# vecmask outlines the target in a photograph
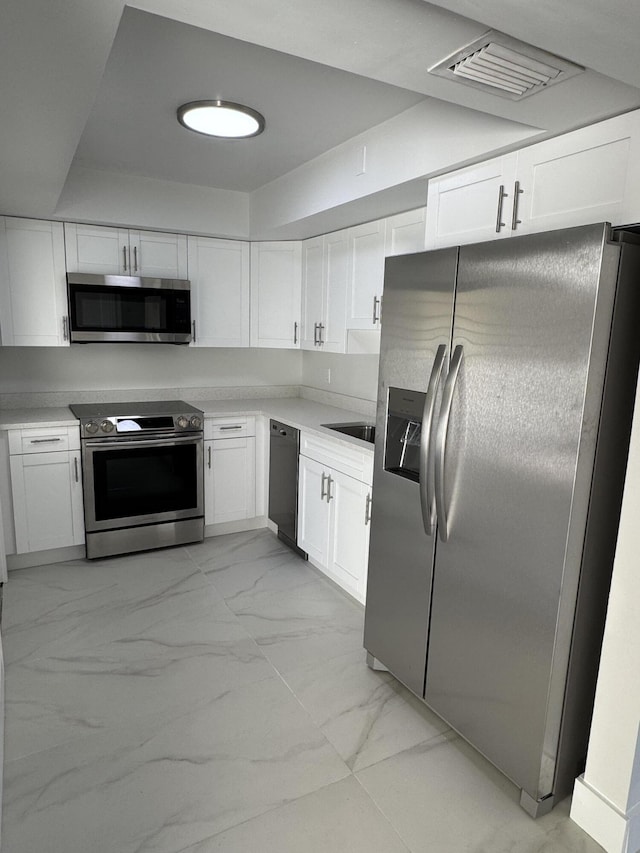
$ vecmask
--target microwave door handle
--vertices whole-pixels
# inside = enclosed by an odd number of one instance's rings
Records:
[[[439,535],[442,542],[447,542],[449,537],[449,527],[445,499],[445,470],[447,435],[454,393],[463,356],[463,345],[457,345],[454,350],[449,371],[444,387],[439,420],[436,436],[434,474],[435,472],[435,496]]]
[[[422,417],[420,440],[419,481],[422,518],[425,532],[428,536],[432,536],[435,531],[437,518],[435,509],[434,490],[431,474],[432,467],[431,462],[433,419],[438,389],[440,383],[444,365],[447,347],[442,343],[437,349],[426,393]]]

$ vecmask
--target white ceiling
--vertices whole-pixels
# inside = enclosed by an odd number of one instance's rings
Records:
[[[74,159],[98,169],[243,190],[252,189],[423,98],[435,98],[555,134],[640,105],[640,64],[636,59],[640,33],[640,4],[635,0],[508,0],[321,0],[125,0],[28,0],[0,0],[0,213],[55,217],[56,206]],[[480,35],[491,26],[586,66],[586,73],[524,101],[513,102],[428,75],[427,67]],[[266,113],[268,132],[232,150],[230,144],[202,139],[179,128],[174,109],[181,101],[219,95],[223,87],[225,99],[244,101]],[[298,134],[287,126],[289,109],[294,102],[303,128]]]

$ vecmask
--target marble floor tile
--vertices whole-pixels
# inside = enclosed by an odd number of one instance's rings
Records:
[[[417,746],[357,773],[358,779],[413,853],[582,853],[602,853],[601,848],[559,811],[534,821],[519,807],[519,790],[481,756],[457,736],[448,732],[425,744]]]
[[[449,727],[387,672],[373,671],[367,667],[364,649],[288,672],[284,678],[298,699],[352,770],[359,770],[413,746],[431,740]]]
[[[353,777],[349,777],[228,830],[189,848],[181,853],[247,853],[254,850],[263,853],[407,853],[408,849]]]
[[[94,735],[7,764],[3,842],[12,853],[63,853],[176,853],[227,829],[349,776],[348,769],[280,679],[275,677],[224,693],[211,703],[171,721],[138,720],[106,735]]]

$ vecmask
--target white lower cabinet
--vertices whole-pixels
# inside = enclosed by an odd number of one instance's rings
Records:
[[[84,523],[81,465],[78,428],[70,427],[56,430],[48,428],[9,430],[10,469],[16,544],[16,553],[20,554],[84,544]]]
[[[301,455],[299,461],[298,524],[298,544],[309,556],[310,561],[361,603],[365,602],[371,513],[371,467],[372,455],[357,449],[352,450],[344,445],[303,434],[301,438]]]
[[[209,525],[250,519],[256,517],[256,456],[255,417],[244,417],[239,419],[227,418],[205,419],[205,448],[205,524]]]

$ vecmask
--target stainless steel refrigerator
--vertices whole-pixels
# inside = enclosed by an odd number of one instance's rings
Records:
[[[371,534],[364,642],[370,666],[384,666],[521,788],[521,805],[535,817],[570,792],[584,760],[617,530],[639,356],[640,247],[634,235],[613,234],[607,223],[389,258],[385,270]]]

